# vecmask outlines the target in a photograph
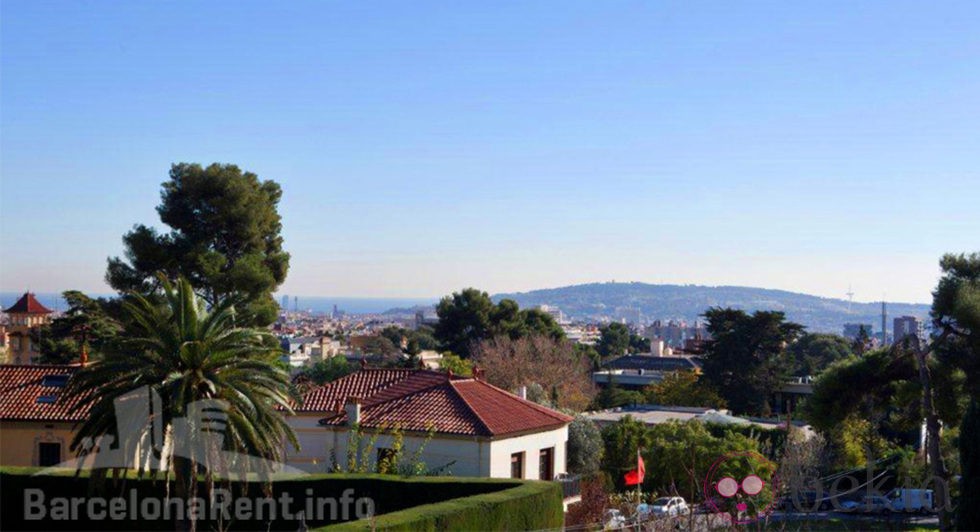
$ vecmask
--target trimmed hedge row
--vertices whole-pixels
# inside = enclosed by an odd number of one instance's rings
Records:
[[[529,481],[515,487],[496,492],[454,499],[438,503],[419,506],[366,519],[328,526],[318,530],[331,531],[351,531],[374,530],[399,531],[472,530],[531,530],[562,529],[564,524],[563,500],[560,486],[551,482]]]
[[[561,527],[563,519],[561,494],[558,484],[543,482],[525,482],[502,479],[436,477],[402,477],[378,475],[320,474],[274,481],[268,493],[260,482],[234,483],[230,486],[232,497],[256,500],[268,495],[277,500],[284,492],[294,498],[289,511],[296,513],[303,511],[307,500],[319,498],[341,500],[346,493],[357,499],[368,498],[373,501],[375,518],[357,521],[353,510],[348,515],[325,515],[323,520],[313,515],[303,521],[309,527],[320,527],[346,521],[354,529],[375,527],[397,530],[440,529],[536,529]],[[34,476],[39,469],[0,467],[0,508],[0,529],[49,530],[65,527],[82,530],[173,530],[174,524],[169,520],[92,520],[84,518],[67,522],[51,519],[25,520],[27,489],[39,489],[49,503],[55,498],[122,497],[140,503],[147,498],[164,499],[167,485],[163,480],[137,479],[131,474],[120,480],[107,479],[101,488],[95,488],[86,471],[76,477],[73,472]],[[297,519],[254,519],[233,522],[231,529],[294,530],[301,524]],[[217,523],[204,518],[199,524],[198,529],[213,528]],[[199,495],[204,493],[203,483],[199,488]]]

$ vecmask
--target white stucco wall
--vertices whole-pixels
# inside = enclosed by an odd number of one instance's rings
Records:
[[[510,478],[510,455],[515,452],[525,451],[525,479],[537,479],[539,468],[538,458],[540,449],[554,447],[554,474],[565,473],[567,427],[544,432],[497,440],[482,439],[474,437],[458,437],[436,434],[425,446],[421,459],[430,470],[450,464],[447,469],[455,476]],[[330,428],[319,426],[317,423],[321,415],[291,416],[289,422],[296,434],[302,448],[299,452],[286,445],[287,464],[314,472],[330,472],[335,459],[342,469],[346,467],[349,432],[346,427]],[[407,462],[425,440],[424,435],[405,435],[403,441],[403,460]],[[392,448],[392,437],[387,434],[378,437],[370,452],[369,463],[376,464],[377,448]],[[369,432],[362,435],[361,447],[365,446],[372,436]]]
[[[558,429],[510,438],[491,441],[491,453],[490,476],[497,478],[509,478],[511,474],[511,454],[524,451],[524,479],[538,479],[539,471],[539,450],[554,447],[554,457],[553,474],[558,475],[566,472],[566,444],[568,437],[567,425]]]

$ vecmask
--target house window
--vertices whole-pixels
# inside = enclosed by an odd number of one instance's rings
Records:
[[[553,480],[554,476],[554,447],[539,450],[539,479],[544,480]]]
[[[61,462],[61,443],[55,442],[38,442],[38,465],[42,467],[47,467],[56,465]]]
[[[520,452],[518,453],[513,453],[511,456],[511,478],[520,479],[524,478],[524,462],[525,452]]]

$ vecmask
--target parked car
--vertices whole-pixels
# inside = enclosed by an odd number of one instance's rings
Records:
[[[652,513],[656,516],[675,516],[687,514],[689,510],[688,503],[681,497],[661,497],[651,503],[652,509]]]
[[[934,507],[933,498],[933,490],[917,489],[895,489],[888,495],[893,511],[900,512],[914,512],[925,513],[933,511]]]
[[[608,509],[604,512],[603,521],[603,526],[604,530],[612,530],[621,529],[625,527],[627,523],[626,519],[618,509]]]
[[[880,514],[893,511],[891,501],[885,497],[879,496],[866,496],[859,500],[846,500],[840,503],[841,511],[849,512],[862,513]]]

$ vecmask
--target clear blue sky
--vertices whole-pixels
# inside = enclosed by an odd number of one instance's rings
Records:
[[[293,260],[284,293],[341,296],[437,296],[470,284],[494,292],[607,280],[765,286],[842,297],[851,283],[858,300],[927,301],[938,274],[937,261],[942,252],[980,249],[980,2],[619,2],[573,1],[468,3],[390,2],[50,2],[5,0],[2,5],[2,99],[0,103],[0,289],[108,291],[102,280],[106,257],[121,253],[120,236],[136,222],[154,223],[160,185],[173,161],[234,163],[283,184],[284,237]]]

